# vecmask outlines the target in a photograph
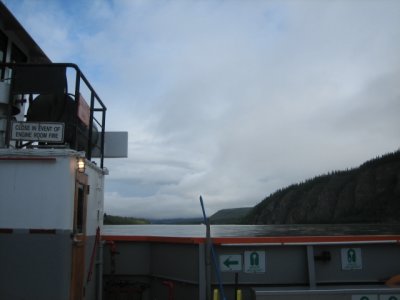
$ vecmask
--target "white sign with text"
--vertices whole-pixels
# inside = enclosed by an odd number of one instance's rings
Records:
[[[11,131],[11,140],[28,141],[49,142],[62,143],[64,140],[64,123],[44,122],[12,122]]]

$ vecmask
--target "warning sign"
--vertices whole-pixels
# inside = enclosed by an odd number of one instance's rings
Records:
[[[49,142],[62,143],[64,140],[64,123],[44,122],[12,122],[11,131],[11,140],[28,141]]]
[[[266,266],[265,251],[245,251],[244,254],[244,269],[245,273],[265,273],[266,269]]]

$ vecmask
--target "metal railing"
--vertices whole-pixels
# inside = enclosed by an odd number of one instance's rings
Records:
[[[69,121],[44,118],[43,122],[63,122],[68,123],[69,137],[68,141],[59,146],[64,146],[79,151],[85,150],[87,160],[92,160],[93,149],[98,148],[100,163],[100,167],[103,168],[104,160],[104,148],[105,126],[106,107],[90,83],[76,64],[68,63],[34,64],[22,64],[6,63],[0,65],[0,69],[4,70],[6,75],[2,82],[10,83],[10,88],[7,115],[7,127],[5,141],[6,148],[11,146],[11,123],[15,117],[13,114],[13,106],[15,103],[15,98],[18,97],[20,102],[28,103],[28,107],[24,108],[23,112],[28,111],[30,106],[34,104],[38,96],[45,95],[49,96],[54,102],[59,101],[60,103],[52,103],[58,106],[58,114],[69,114],[66,117]],[[29,142],[17,141],[14,146],[18,148],[27,147],[49,147],[58,146],[54,143],[44,143],[28,141]],[[85,103],[84,96],[90,99],[89,103]],[[27,121],[27,115],[23,114],[23,121]],[[68,90],[68,85],[73,86],[72,90]],[[66,108],[66,104],[70,105],[69,112]],[[63,103],[68,100],[69,103]],[[62,94],[62,98],[58,97]],[[29,100],[25,100],[27,96]]]

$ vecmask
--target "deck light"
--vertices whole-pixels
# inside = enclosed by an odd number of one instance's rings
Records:
[[[84,173],[85,171],[85,159],[81,157],[82,158],[78,158],[77,164],[77,168],[79,172]]]

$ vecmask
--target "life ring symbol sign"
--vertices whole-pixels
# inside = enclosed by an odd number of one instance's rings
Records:
[[[380,298],[378,299],[383,300],[400,300],[400,294],[391,294],[389,295],[380,295]]]
[[[367,295],[352,295],[352,296],[351,300],[391,300],[400,300],[400,294],[381,294],[379,295],[369,294]]]
[[[260,255],[256,252],[252,252],[250,255],[250,265],[253,266],[258,266],[259,264],[259,257]]]
[[[351,300],[379,300],[378,295],[373,294],[369,294],[367,295],[352,295],[352,296]]]
[[[342,248],[341,250],[341,254],[342,270],[361,270],[362,268],[362,255],[361,248]],[[360,300],[371,300],[367,298],[369,297],[367,296],[366,295],[367,299],[361,299],[360,297]]]
[[[245,251],[244,254],[244,269],[245,273],[265,273],[266,271],[266,255],[265,251]]]

